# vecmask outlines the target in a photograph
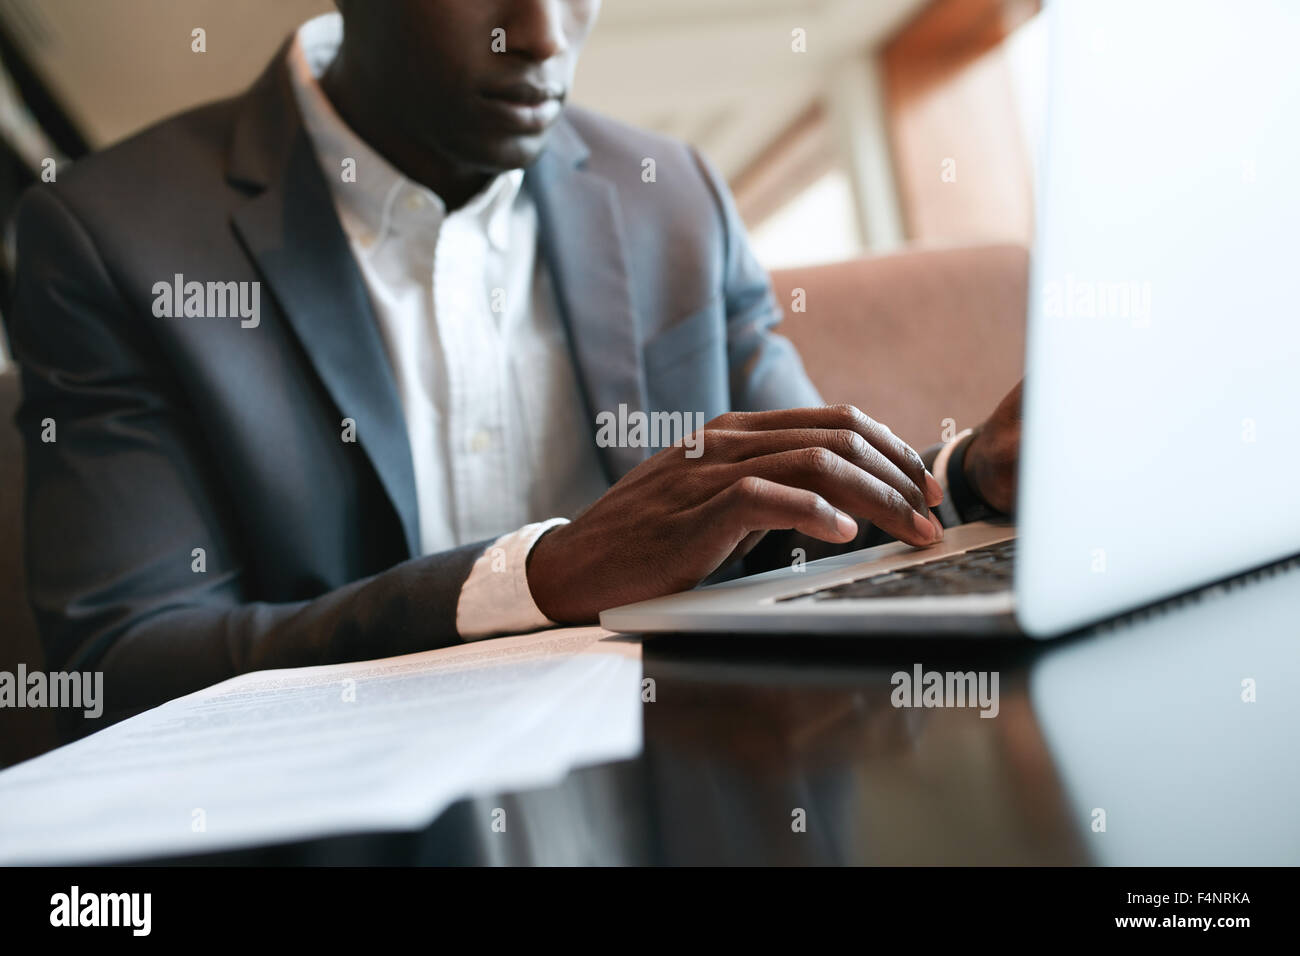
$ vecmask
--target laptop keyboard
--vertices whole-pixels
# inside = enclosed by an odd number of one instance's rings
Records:
[[[966,595],[1002,592],[1012,588],[1015,543],[1015,539],[979,548],[881,574],[876,574],[843,584],[781,598],[777,603],[803,599],[820,601],[827,600]]]

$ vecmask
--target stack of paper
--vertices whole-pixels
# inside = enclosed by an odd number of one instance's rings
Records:
[[[247,674],[166,704],[0,774],[0,863],[73,863],[197,853],[346,832],[421,828],[455,800],[474,794],[539,786],[559,779],[574,766],[630,758],[641,751],[640,645],[596,628],[579,628],[492,640],[383,660]]]

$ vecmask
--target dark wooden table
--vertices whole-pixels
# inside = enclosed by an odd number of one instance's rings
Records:
[[[1292,571],[1174,604],[1133,621],[1048,643],[1016,639],[971,642],[671,635],[643,641],[643,674],[654,679],[655,700],[642,706],[644,749],[634,760],[572,770],[556,787],[460,800],[422,832],[353,835],[170,861],[248,864],[1175,864],[1296,864],[1300,850],[1300,574]],[[976,708],[895,708],[891,675],[918,665],[926,670],[998,672],[998,716],[985,719]],[[505,833],[492,826],[505,810]]]

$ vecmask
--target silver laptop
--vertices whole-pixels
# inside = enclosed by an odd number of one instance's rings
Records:
[[[896,543],[604,611],[601,625],[619,631],[987,634],[1008,631],[1049,638],[1300,553],[1300,179],[1300,78],[1292,53],[1300,44],[1300,5],[1292,0],[1058,0],[1049,4],[1048,115],[1039,171],[1039,219],[1030,280],[1018,525],[978,523],[947,529],[942,545],[920,550]]]

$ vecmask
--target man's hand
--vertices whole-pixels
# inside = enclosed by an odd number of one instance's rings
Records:
[[[987,421],[980,427],[967,448],[963,465],[963,473],[972,490],[990,506],[998,511],[1009,514],[1014,510],[1016,498],[1021,422],[1021,409],[1022,379],[999,404]]]
[[[792,528],[825,542],[849,543],[859,531],[852,514],[874,523],[900,540],[921,547],[942,539],[942,527],[928,509],[940,502],[943,493],[915,450],[852,406],[833,407],[725,414],[705,425],[699,458],[687,458],[683,447],[667,448],[641,463],[571,523],[554,528],[537,542],[529,557],[527,573],[530,591],[540,611],[555,622],[572,623],[594,622],[600,610],[691,588],[719,567],[747,553],[768,530]]]

